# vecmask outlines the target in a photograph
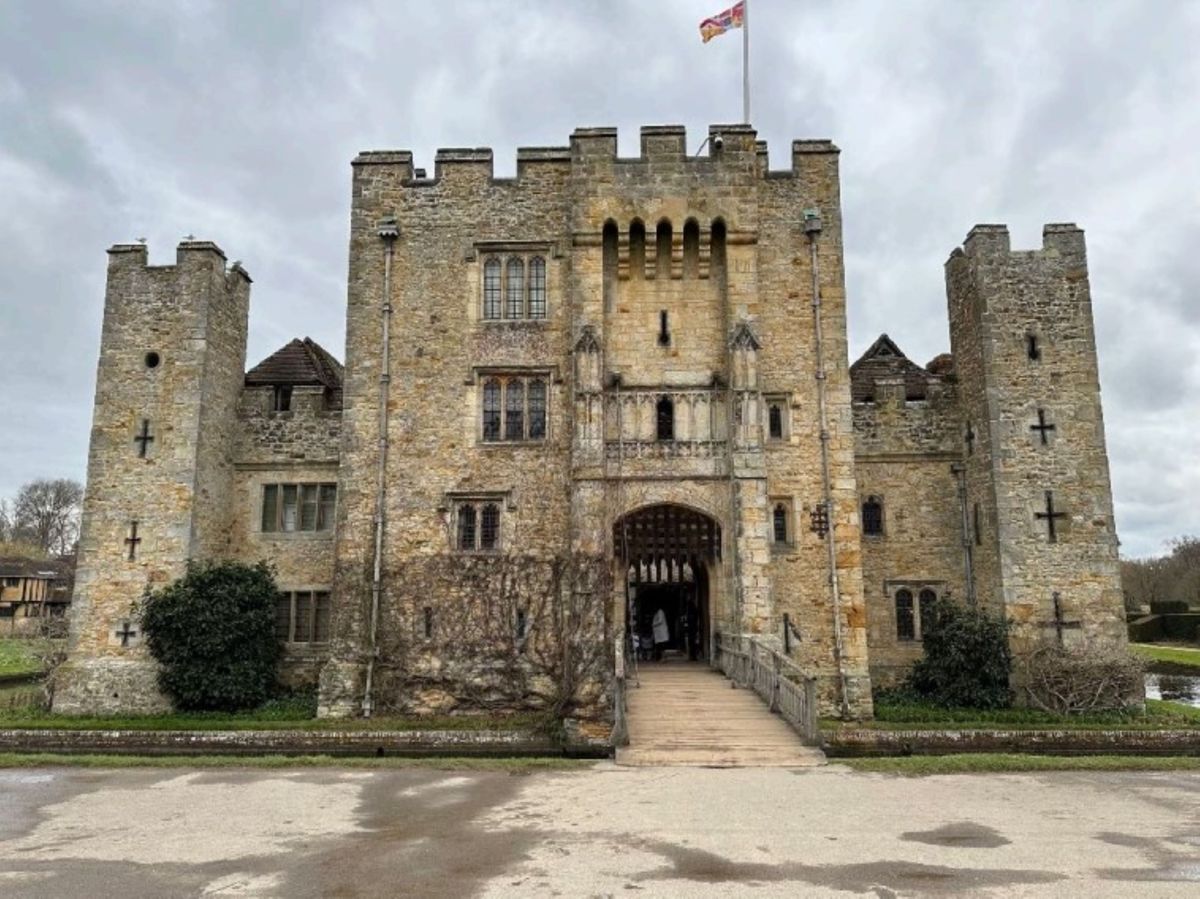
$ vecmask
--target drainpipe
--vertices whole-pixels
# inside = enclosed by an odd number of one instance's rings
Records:
[[[841,620],[839,583],[836,559],[835,527],[829,455],[829,434],[826,392],[826,374],[823,361],[823,336],[821,318],[821,300],[817,240],[823,226],[819,214],[814,208],[804,211],[804,229],[809,239],[812,282],[812,302],[814,329],[814,344],[819,420],[823,495],[828,530],[826,535],[827,539],[829,578],[832,599],[835,651],[840,689],[841,713],[844,718],[849,716],[844,655],[844,641]]]
[[[370,718],[373,711],[373,689],[374,671],[378,650],[378,624],[381,595],[383,546],[386,502],[386,469],[388,446],[388,411],[390,376],[390,322],[392,313],[391,288],[394,247],[399,235],[398,225],[395,217],[389,216],[380,220],[376,231],[384,247],[384,264],[381,315],[382,334],[379,385],[379,446],[374,521],[374,549],[369,632],[369,647],[362,708],[363,717]]]
[[[953,463],[950,470],[956,477],[962,524],[962,543],[964,551],[964,574],[968,603],[971,608],[976,606],[976,594],[973,573],[973,541],[968,509],[968,497],[966,479],[966,466],[961,463]]]

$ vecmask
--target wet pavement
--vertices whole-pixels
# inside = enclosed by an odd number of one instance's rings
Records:
[[[0,896],[58,897],[311,896],[879,896],[1200,896],[1200,773],[1060,773],[909,778],[855,773],[835,765],[820,770],[619,768],[606,763],[575,771],[515,775],[502,772],[442,772],[425,769],[329,770],[44,769],[0,771]]]

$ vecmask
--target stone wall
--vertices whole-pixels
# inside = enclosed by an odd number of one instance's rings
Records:
[[[915,600],[922,588],[931,588],[941,596],[965,602],[963,529],[957,477],[950,468],[961,459],[959,414],[955,384],[930,384],[925,400],[906,400],[903,383],[877,386],[874,402],[854,404],[857,473],[860,501],[876,496],[883,505],[883,533],[862,537],[864,591],[868,608],[871,675],[874,686],[893,686],[922,654],[919,620],[914,641],[897,639],[895,592],[903,587],[911,591]]]
[[[569,350],[566,287],[569,265],[559,250],[565,237],[568,165],[552,153],[522,153],[516,180],[492,179],[490,151],[439,151],[435,179],[415,181],[408,153],[362,154],[354,165],[347,331],[347,359],[335,585],[335,660],[323,677],[322,712],[351,712],[361,703],[370,633],[376,470],[379,448],[379,414],[385,245],[376,231],[379,220],[393,215],[399,224],[393,269],[385,554],[381,609],[404,609],[415,594],[396,574],[413,564],[441,566],[450,580],[439,591],[419,597],[439,610],[454,599],[453,521],[459,503],[466,497],[486,497],[502,505],[501,544],[505,552],[530,554],[542,560],[566,559],[570,544],[569,421],[562,378]],[[547,434],[542,441],[486,444],[480,440],[480,387],[488,372],[540,374],[548,384]],[[483,322],[480,298],[483,262],[491,256],[540,255],[547,263],[547,315],[541,321]],[[381,644],[389,648],[380,670],[394,670],[412,639],[382,614]],[[404,702],[404,680],[382,680],[376,699],[384,706]]]
[[[332,591],[333,584],[335,530],[264,532],[262,526],[263,489],[267,484],[337,484],[341,434],[341,407],[331,404],[324,388],[297,386],[293,390],[290,412],[271,412],[271,387],[245,387],[238,405],[235,473],[231,500],[233,540],[230,557],[250,564],[264,559],[274,565],[278,587],[284,591]],[[288,643],[281,667],[281,680],[290,687],[314,687],[329,653],[329,644]]]

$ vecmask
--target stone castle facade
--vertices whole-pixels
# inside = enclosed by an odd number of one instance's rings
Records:
[[[286,678],[318,685],[322,715],[528,708],[603,719],[617,644],[665,609],[678,653],[707,659],[719,634],[755,633],[774,640],[816,678],[826,711],[870,716],[872,684],[895,682],[921,653],[921,612],[934,595],[1004,611],[1018,654],[1051,641],[1094,647],[1121,645],[1125,636],[1083,233],[1073,225],[1047,225],[1041,250],[1013,252],[1004,226],[978,225],[945,264],[952,351],[920,367],[884,335],[852,366],[848,360],[838,150],[829,141],[795,140],[789,169],[772,172],[754,130],[742,125],[711,128],[707,155],[689,155],[682,127],[642,128],[640,157],[618,158],[615,129],[577,129],[567,147],[519,149],[515,179],[495,178],[490,149],[441,149],[431,178],[404,152],[363,152],[353,164],[345,368],[314,342],[297,340],[245,372],[249,275],[211,242],[182,242],[174,266],[149,266],[144,245],[112,247],[69,660],[60,674],[54,705],[59,711],[152,709],[165,705],[137,627],[136,602],[145,588],[177,578],[189,558],[268,559],[277,566]]]

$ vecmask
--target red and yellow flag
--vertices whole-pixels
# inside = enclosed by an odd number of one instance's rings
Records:
[[[741,0],[730,8],[712,17],[707,18],[700,23],[699,27],[703,42],[706,43],[713,38],[722,34],[729,30],[743,27],[745,15],[745,0]]]

